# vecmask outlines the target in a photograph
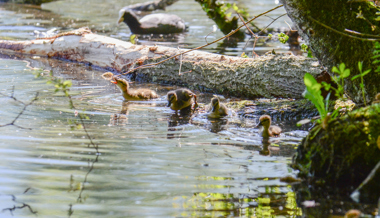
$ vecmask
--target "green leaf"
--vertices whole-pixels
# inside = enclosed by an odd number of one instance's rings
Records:
[[[363,77],[368,74],[371,70],[370,68],[369,70],[367,70],[361,74],[362,76]]]
[[[340,73],[343,73],[345,69],[345,64],[343,63],[342,62],[339,66]]]
[[[233,10],[238,11],[239,9],[236,4],[235,2],[233,5]]]
[[[337,67],[335,66],[333,66],[332,71],[333,72],[338,73],[339,75],[339,71]]]
[[[317,84],[317,82],[313,76],[311,74],[307,73],[306,73],[304,77],[304,83],[306,87],[312,87],[316,82]]]
[[[343,79],[344,78],[347,78],[350,74],[350,70],[348,69],[347,69],[343,71],[341,75]]]
[[[72,85],[72,81],[68,80],[67,80],[65,81],[64,81],[63,85],[68,86],[66,87],[71,87]]]
[[[352,81],[356,79],[362,75],[360,74],[356,75],[351,78]]]
[[[362,71],[362,62],[359,61],[358,64],[358,68],[361,73]]]

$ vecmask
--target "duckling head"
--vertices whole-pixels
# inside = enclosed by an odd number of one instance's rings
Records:
[[[115,77],[110,81],[113,83],[117,85],[122,91],[126,91],[129,87],[129,83],[124,79],[118,78],[119,77]]]
[[[219,99],[217,97],[213,97],[215,98],[212,98],[211,103],[212,108],[212,112],[215,112],[219,107]]]
[[[262,126],[267,129],[268,128],[270,127],[271,123],[271,117],[267,115],[262,115],[259,119],[260,123],[259,121],[259,126]]]
[[[175,92],[168,92],[167,96],[168,102],[167,107],[170,107],[173,102],[177,101],[177,96]]]

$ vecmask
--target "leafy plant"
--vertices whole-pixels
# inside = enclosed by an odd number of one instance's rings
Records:
[[[360,87],[362,91],[363,99],[365,107],[366,105],[365,90],[364,86],[364,82],[363,77],[369,73],[370,73],[371,69],[367,70],[363,72],[362,69],[362,62],[358,62],[358,67],[360,74],[356,75],[351,78],[352,81],[360,77],[361,79]]]
[[[336,97],[339,99],[343,98],[344,94],[344,79],[350,76],[350,69],[346,68],[345,64],[343,63],[341,63],[338,67],[334,66],[331,71],[338,75],[333,75],[332,78],[334,82],[338,85],[337,88],[332,87],[331,84],[328,84],[324,82],[322,82],[322,84],[325,88],[328,91],[330,88],[334,90],[335,92]]]
[[[302,44],[301,46],[301,50],[305,52],[307,52],[307,57],[312,58],[313,58],[313,57],[312,53],[310,49],[306,44]]]
[[[321,93],[321,89],[322,85],[316,81],[316,80],[311,74],[307,73],[306,73],[304,77],[304,83],[306,87],[306,89],[304,93],[303,92],[303,96],[309,100],[314,104],[318,111],[322,120],[327,116],[328,110],[328,99],[324,100],[324,99]]]
[[[289,36],[284,33],[279,33],[278,36],[280,42],[284,44],[288,41],[289,37]]]

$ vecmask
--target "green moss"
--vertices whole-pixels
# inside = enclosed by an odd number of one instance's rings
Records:
[[[292,165],[301,171],[300,176],[306,178],[313,174],[311,181],[321,179],[323,179],[331,185],[337,184],[343,182],[346,186],[350,185],[357,186],[365,179],[368,174],[380,160],[380,149],[378,148],[376,140],[380,135],[380,104],[370,106],[353,111],[344,116],[330,121],[326,129],[322,129],[320,125],[312,129],[309,134],[298,148],[296,156]]]
[[[358,61],[363,61],[363,65],[365,69],[371,68],[372,72],[364,78],[364,81],[368,98],[372,99],[380,90],[380,74],[373,73],[376,68],[372,63],[371,57],[374,46],[372,42],[351,38],[335,32],[321,25],[314,21],[315,20],[343,33],[347,33],[346,29],[366,34],[376,35],[380,34],[380,22],[375,20],[378,9],[370,3],[366,1],[328,0],[322,0],[318,1],[312,0],[283,0],[297,10],[296,19],[301,22],[297,23],[302,31],[301,36],[306,35],[310,43],[308,46],[312,49],[313,55],[319,59],[323,65],[329,68],[343,62],[347,67],[351,69],[351,77],[359,73],[357,66]],[[353,82],[349,81],[347,88],[348,93],[358,102],[363,100],[358,89],[360,81],[358,80]],[[365,19],[356,18],[360,11]],[[372,29],[373,25],[377,28]]]

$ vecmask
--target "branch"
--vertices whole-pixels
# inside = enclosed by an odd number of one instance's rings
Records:
[[[169,60],[184,54],[195,50],[198,50],[207,46],[215,43],[232,35],[238,31],[243,27],[246,26],[243,24],[236,29],[232,31],[228,34],[218,39],[204,45],[186,51],[172,56],[156,63],[148,64],[137,67],[130,70],[124,73],[117,75],[115,76],[119,77],[119,76],[128,74],[138,69],[141,69],[150,68],[158,65]],[[267,11],[256,16],[250,20],[245,23],[249,23],[258,18],[281,7],[284,5],[280,5],[276,7]]]
[[[351,35],[345,33],[335,29],[329,26],[324,24],[317,20],[311,17],[309,17],[311,20],[324,27],[332,31],[344,36],[351,38],[360,40],[365,41],[380,41],[380,39],[370,38],[363,38]]]
[[[7,96],[1,93],[0,94],[0,95],[11,98],[12,99],[15,101],[20,103],[24,105],[23,109],[20,112],[13,120],[13,121],[7,124],[1,125],[0,126],[1,127],[10,126],[12,125],[22,129],[28,129],[30,130],[32,128],[27,128],[20,126],[14,123],[21,117],[21,116],[25,111],[27,107],[34,103],[38,98],[39,92],[36,92],[36,94],[34,98],[27,104],[26,104],[23,102],[14,97],[14,87],[13,85],[12,92],[11,96]]]

